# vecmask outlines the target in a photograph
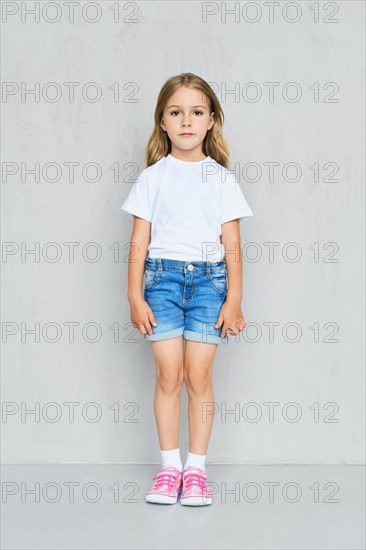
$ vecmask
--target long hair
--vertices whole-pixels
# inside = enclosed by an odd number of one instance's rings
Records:
[[[221,106],[214,92],[207,82],[198,76],[191,73],[182,73],[168,79],[161,88],[157,101],[154,116],[154,128],[148,141],[145,151],[145,162],[146,166],[150,166],[171,152],[171,141],[166,132],[161,128],[160,123],[163,117],[163,112],[171,95],[179,88],[183,86],[201,91],[207,97],[210,114],[214,112],[214,123],[211,129],[208,130],[202,144],[202,150],[205,155],[209,156],[228,169],[229,157],[229,149],[227,141],[222,136],[224,116]]]

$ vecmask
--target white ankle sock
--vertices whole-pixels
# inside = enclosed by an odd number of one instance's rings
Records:
[[[169,450],[160,450],[161,454],[162,462],[162,469],[168,466],[172,466],[176,468],[180,471],[184,470],[183,469],[183,466],[180,455],[180,451],[179,446],[177,449]]]
[[[193,454],[195,453],[188,452],[187,458],[183,469],[185,469],[190,466],[193,466],[200,469],[204,471],[206,471],[205,467],[206,457],[208,455],[197,454]]]

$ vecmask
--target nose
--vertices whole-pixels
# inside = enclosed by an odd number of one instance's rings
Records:
[[[182,122],[182,126],[189,126],[191,125],[190,121],[186,118],[184,118]]]

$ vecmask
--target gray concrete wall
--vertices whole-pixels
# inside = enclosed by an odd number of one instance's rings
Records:
[[[194,72],[213,85],[225,112],[225,135],[230,145],[232,168],[238,170],[240,184],[255,216],[241,227],[244,264],[243,311],[247,324],[244,334],[218,349],[214,370],[216,416],[208,453],[208,462],[302,463],[361,462],[363,458],[364,332],[364,2],[319,3],[319,14],[310,2],[280,3],[273,16],[264,2],[239,2],[236,15],[225,14],[235,3],[159,2],[118,3],[108,2],[79,2],[72,22],[66,5],[40,2],[37,17],[25,11],[34,8],[34,2],[4,2],[2,27],[3,133],[2,163],[3,313],[2,421],[3,461],[37,463],[160,462],[160,455],[153,411],[155,372],[150,344],[131,326],[127,293],[127,257],[132,221],[120,208],[143,165],[143,151],[152,128],[156,97],[164,81],[175,73]],[[188,451],[185,389],[182,396],[181,450]]]

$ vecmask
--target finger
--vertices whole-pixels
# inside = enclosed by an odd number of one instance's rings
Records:
[[[233,336],[238,334],[238,332],[239,332],[237,323],[231,323],[231,325],[228,329],[229,334]]]
[[[149,335],[153,335],[154,333],[151,325],[149,321],[150,320],[146,320],[144,324],[145,329],[146,327],[147,332]]]
[[[224,318],[222,314],[220,313],[217,321],[214,327],[214,328],[218,328],[222,325]]]
[[[145,335],[148,332],[150,335],[150,332],[146,331],[145,325],[144,324],[140,324],[139,327],[139,331],[140,329],[141,334]],[[150,329],[151,331],[151,328]],[[152,332],[151,333],[152,335]]]
[[[148,317],[149,321],[153,326],[157,326],[158,324],[154,315],[151,309],[149,310],[148,311]]]
[[[225,338],[227,331],[227,327],[225,323],[224,322],[223,328],[220,335],[221,338]]]
[[[149,317],[145,322],[144,324],[146,328],[149,335],[153,335],[154,333],[153,334],[152,324],[154,327],[158,326],[158,324],[153,314],[151,314],[152,319],[150,321]]]
[[[240,331],[244,330],[244,329],[246,325],[245,321],[242,319],[241,321],[240,319],[239,325],[239,329]]]

